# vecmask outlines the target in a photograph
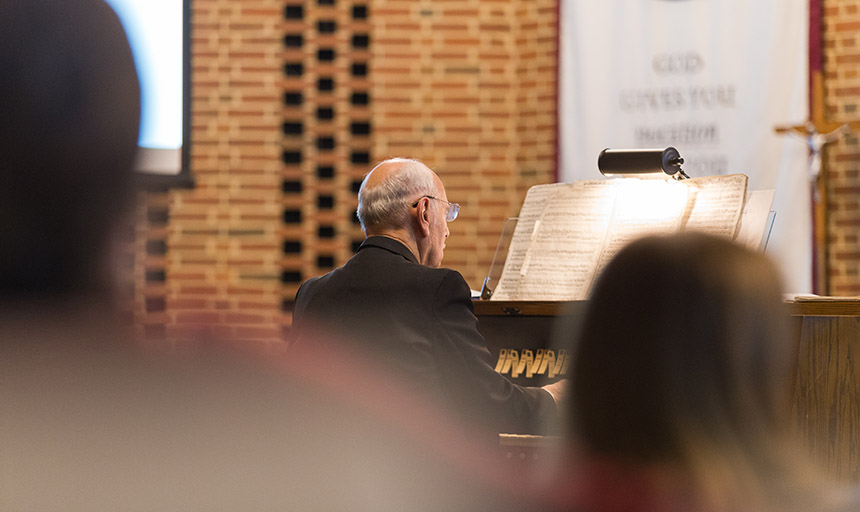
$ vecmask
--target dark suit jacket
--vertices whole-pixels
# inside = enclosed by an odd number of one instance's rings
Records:
[[[414,255],[402,244],[390,238],[377,236],[368,238],[345,265],[325,275],[308,280],[298,290],[293,319],[292,344],[305,343],[317,336],[320,328],[336,335],[383,363],[385,368],[414,386],[418,392],[430,394],[442,399],[455,413],[496,432],[522,433],[537,432],[537,428],[557,421],[557,409],[551,396],[545,390],[515,385],[494,370],[485,341],[478,331],[468,285],[460,274],[454,270],[428,267],[418,263]]]

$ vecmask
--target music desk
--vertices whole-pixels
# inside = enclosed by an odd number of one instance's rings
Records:
[[[793,384],[793,407],[799,431],[813,458],[821,464],[831,476],[843,481],[860,483],[860,298],[834,298],[820,297],[787,302],[793,329],[793,337],[785,342],[793,344],[797,355],[795,380]],[[561,362],[570,355],[553,347],[557,317],[564,316],[564,325],[571,330],[577,330],[586,302],[532,302],[475,300],[473,304],[479,321],[478,328],[486,339],[498,370],[519,384],[538,386],[560,378],[560,373],[553,374],[553,369],[559,370],[564,366]],[[568,337],[573,334],[565,332],[557,335]]]

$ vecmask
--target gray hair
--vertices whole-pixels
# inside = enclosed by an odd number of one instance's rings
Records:
[[[368,228],[379,227],[396,228],[406,226],[408,219],[408,210],[410,203],[424,195],[434,195],[438,193],[433,172],[418,160],[402,158],[393,158],[380,163],[366,175],[359,190],[357,216],[366,234]],[[368,178],[374,170],[385,164],[400,164],[387,179],[371,188],[367,187]]]

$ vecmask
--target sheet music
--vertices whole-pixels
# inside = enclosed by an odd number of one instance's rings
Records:
[[[616,201],[616,210],[594,276],[599,274],[614,256],[626,245],[636,239],[649,235],[670,234],[679,230],[682,218],[688,203],[689,187],[677,181],[653,180],[632,180],[621,181]]]
[[[536,223],[540,218],[545,208],[548,197],[556,190],[570,185],[562,183],[533,186],[528,191],[520,212],[509,247],[507,257],[497,286],[491,298],[498,300],[506,300],[500,297],[507,297],[516,292],[517,285],[520,280],[520,273],[533,237]]]
[[[694,229],[732,238],[737,230],[745,198],[747,179],[745,175],[730,175],[679,181],[626,179],[581,181],[567,184],[551,184],[532,187],[527,193],[511,243],[501,277],[491,300],[585,300],[596,277],[616,253],[629,242],[646,235],[671,233],[686,229]]]
[[[522,209],[521,216],[513,237],[504,270],[492,299],[497,300],[568,300],[574,296],[582,296],[586,293],[607,232],[614,202],[615,186],[608,186],[605,181],[595,180],[535,187],[530,190]],[[533,203],[540,200],[544,201],[540,208]]]
[[[687,212],[684,229],[700,231],[730,239],[735,237],[746,198],[747,176],[740,174],[695,178],[686,181],[693,191],[693,196]]]

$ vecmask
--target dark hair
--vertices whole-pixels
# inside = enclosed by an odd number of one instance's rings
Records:
[[[630,463],[673,467],[681,470],[707,499],[778,501],[789,496],[788,488],[809,488],[801,470],[808,469],[791,434],[790,408],[794,345],[787,336],[788,315],[782,300],[780,275],[768,258],[726,240],[702,234],[689,234],[639,239],[622,250],[603,271],[590,298],[571,368],[572,399],[569,408],[573,436],[586,452]]]
[[[13,0],[0,3],[0,190],[0,294],[60,293],[105,286],[102,278],[107,237],[132,201],[131,167],[136,149],[140,111],[139,85],[129,45],[116,14],[101,0]]]
[[[606,267],[591,297],[573,367],[574,409],[578,433],[592,449],[611,454],[621,454],[645,461],[682,456],[684,437],[692,429],[703,435],[721,436],[742,426],[747,433],[786,426],[791,350],[785,336],[785,322],[778,273],[766,258],[727,241],[699,234],[685,234],[676,236],[644,238],[629,245]]]

